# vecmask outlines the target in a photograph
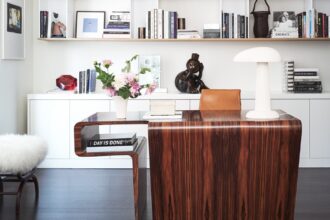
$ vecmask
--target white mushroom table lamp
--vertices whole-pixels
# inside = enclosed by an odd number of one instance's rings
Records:
[[[268,67],[269,62],[281,62],[281,57],[277,50],[267,47],[257,47],[255,48],[248,49],[241,52],[234,57],[234,62],[253,62],[257,64],[256,86],[255,105],[255,109],[247,113],[246,117],[252,119],[272,119],[279,118],[279,114],[275,111],[271,111],[270,88],[269,74]]]

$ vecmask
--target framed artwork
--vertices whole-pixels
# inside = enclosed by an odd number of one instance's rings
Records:
[[[24,34],[25,36],[24,30],[25,22],[24,18],[25,0],[2,0],[1,5],[2,20],[1,27],[1,58],[11,60],[19,60],[25,58],[25,39]]]
[[[156,84],[156,88],[160,88],[160,77],[161,67],[160,65],[161,59],[159,55],[139,55],[139,70],[143,68],[149,68],[150,70],[151,71],[145,74],[141,74],[139,77],[139,82],[142,84],[149,84],[154,83]]]
[[[76,18],[76,37],[79,38],[102,38],[105,24],[105,11],[77,11]]]

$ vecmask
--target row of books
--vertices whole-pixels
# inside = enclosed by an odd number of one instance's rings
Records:
[[[237,13],[230,13],[222,12],[222,38],[248,38],[249,36],[249,30],[248,32],[249,26],[249,18],[243,15],[235,14]]]
[[[330,35],[330,26],[329,28],[330,23],[330,19],[328,15],[324,13],[318,12],[314,9],[313,9],[297,14],[298,30],[299,39],[300,38],[328,38]]]
[[[322,91],[322,82],[318,73],[320,71],[316,68],[294,68],[294,62],[292,61],[288,61],[290,62],[286,62],[285,66],[286,72],[287,86],[287,90],[288,92],[301,93],[321,93]]]
[[[153,9],[155,10],[148,11],[146,18],[146,38],[149,39],[173,39],[177,38],[178,30],[178,26],[177,22],[178,18],[178,13],[174,11],[168,11],[161,9]]]
[[[96,71],[94,70],[88,69],[85,71],[80,71],[79,73],[78,84],[78,88],[77,92],[80,94],[91,93],[95,92],[96,88]]]
[[[103,38],[131,38],[131,15],[130,11],[112,11],[110,15],[110,19],[108,23],[107,23],[103,33]]]
[[[138,143],[138,139],[136,135],[136,133],[115,133],[113,134],[97,134],[95,135],[90,139],[86,141],[86,152],[114,152],[129,151],[133,151],[135,147],[136,147]]]

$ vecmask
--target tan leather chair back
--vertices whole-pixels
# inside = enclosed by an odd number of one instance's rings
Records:
[[[241,100],[240,96],[241,92],[239,89],[232,89],[228,90],[216,89],[204,89],[201,94],[200,105],[200,110],[241,110]]]

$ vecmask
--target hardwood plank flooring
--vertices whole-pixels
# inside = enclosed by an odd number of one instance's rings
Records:
[[[23,194],[21,205],[21,217],[15,218],[15,198],[11,196],[0,197],[0,219],[3,220],[76,220],[132,220],[134,215],[133,202],[132,181],[131,170],[101,169],[38,169],[37,174],[39,179],[40,189],[40,196],[38,204],[35,204],[34,195],[34,189],[32,184],[27,184]],[[295,220],[326,220],[330,219],[330,169],[299,169],[298,187]],[[147,220],[152,220],[150,192],[150,185],[148,182],[148,203],[146,215]],[[8,183],[4,186],[6,190],[16,190],[16,184],[12,183]]]

